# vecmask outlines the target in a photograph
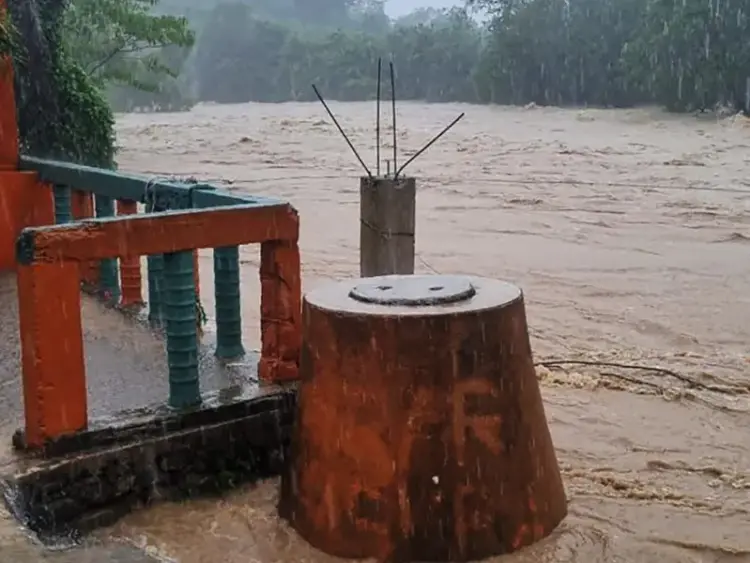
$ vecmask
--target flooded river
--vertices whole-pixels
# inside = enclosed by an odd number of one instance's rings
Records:
[[[522,552],[496,561],[511,563],[687,562],[730,563],[750,561],[750,183],[750,123],[742,118],[717,119],[667,115],[655,110],[595,110],[404,104],[400,105],[398,142],[401,162],[463,110],[467,118],[408,169],[418,180],[417,225],[418,270],[422,272],[467,273],[500,278],[519,284],[525,291],[530,330],[548,416],[570,500],[570,516],[552,537]],[[174,174],[229,184],[238,191],[288,198],[301,212],[304,287],[358,274],[358,163],[317,104],[202,106],[183,114],[121,116],[118,122],[121,167],[164,178]],[[328,563],[335,560],[313,551],[274,517],[276,484],[271,482],[216,500],[160,505],[132,515],[102,535],[142,548],[164,560],[185,563],[295,562]],[[367,162],[374,168],[374,104],[331,104]],[[258,342],[257,248],[243,248],[244,318],[249,342]],[[211,259],[208,253],[201,260],[205,302],[211,314]]]

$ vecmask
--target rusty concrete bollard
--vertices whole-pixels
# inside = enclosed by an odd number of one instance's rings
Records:
[[[481,278],[457,276],[382,276],[329,285],[306,294],[303,306],[303,340],[297,422],[280,491],[279,512],[311,545],[334,556],[395,561],[469,561],[511,552],[548,536],[567,514],[567,501],[533,366],[522,291],[509,283]]]

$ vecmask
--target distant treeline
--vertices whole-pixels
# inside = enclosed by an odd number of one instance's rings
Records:
[[[379,2],[348,2],[346,16],[335,25],[303,25],[288,15],[294,13],[293,0],[270,6],[288,5],[286,18],[242,2],[217,4],[201,12],[197,43],[183,64],[181,76],[159,94],[176,108],[197,101],[232,103],[252,101],[271,102],[315,99],[310,84],[315,83],[329,99],[358,100],[373,98],[376,88],[376,62],[379,56],[394,61],[398,73],[398,99],[511,104],[626,106],[653,102],[675,111],[705,110],[719,104],[745,108],[750,70],[750,0],[486,0],[471,1],[489,15],[482,25],[462,8],[447,12],[423,11],[395,23],[387,19]],[[147,105],[154,95],[144,93],[139,105]],[[128,104],[129,94],[117,102]]]

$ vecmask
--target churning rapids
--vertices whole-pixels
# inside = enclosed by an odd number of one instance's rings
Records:
[[[490,107],[405,103],[400,106],[398,142],[402,160],[463,110],[467,118],[408,170],[418,178],[417,227],[418,271],[479,274],[515,282],[524,289],[536,361],[547,413],[570,500],[570,515],[549,540],[496,562],[676,562],[731,563],[750,560],[750,184],[750,122],[740,117],[723,119],[668,115],[656,110],[598,110]],[[118,118],[120,167],[160,177],[177,175],[230,184],[232,190],[287,198],[301,211],[304,287],[358,274],[358,176],[363,172],[319,104],[199,106],[187,114],[131,114]],[[103,535],[145,548],[156,557],[183,563],[330,562],[335,560],[313,551],[274,517],[275,481],[216,500],[159,505],[132,515]],[[333,109],[368,162],[374,161],[374,103],[333,103]],[[248,340],[258,341],[257,248],[243,248],[244,318]],[[201,258],[203,287],[212,288],[210,253]],[[384,158],[391,158],[391,144],[385,143]],[[214,304],[205,290],[209,315]]]

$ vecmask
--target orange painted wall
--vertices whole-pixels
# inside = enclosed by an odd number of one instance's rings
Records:
[[[38,183],[37,176],[34,172],[26,172],[4,171],[0,170],[0,271],[15,270],[15,247],[16,241],[22,229],[28,226],[38,226],[54,224],[54,203],[52,191],[48,186]]]
[[[13,76],[11,62],[9,57],[0,57],[0,169],[16,169],[18,161],[18,134],[13,82]],[[4,0],[0,0],[0,15],[4,10]]]
[[[31,211],[35,198],[40,195],[35,174],[18,172],[19,142],[13,80],[13,71],[10,57],[0,57],[0,271],[15,269],[15,241],[22,228],[30,224],[42,224],[38,222],[28,223],[35,220],[31,215]],[[6,17],[6,0],[0,0],[0,17]]]
[[[0,57],[0,271],[15,270],[15,242],[23,227],[54,224],[54,208],[52,191],[48,186],[39,184],[35,173],[18,171],[19,143],[13,76],[13,70],[10,57]],[[0,0],[0,17],[6,13],[6,0]]]

